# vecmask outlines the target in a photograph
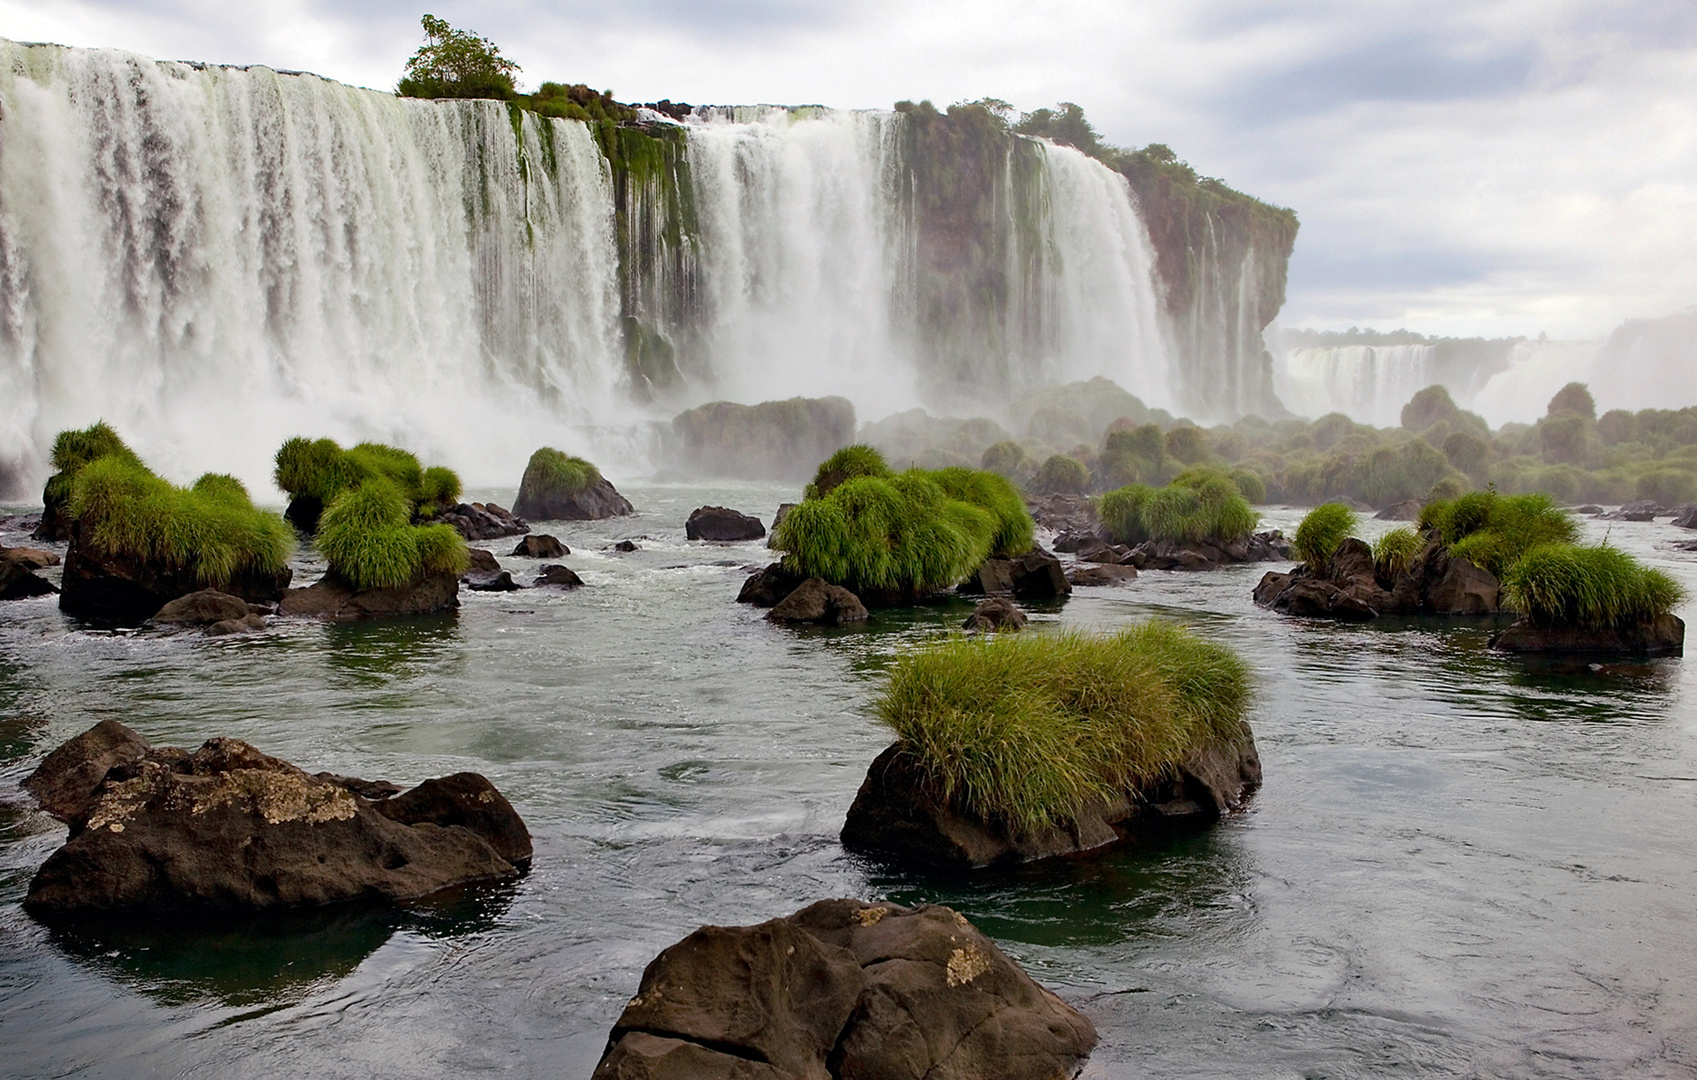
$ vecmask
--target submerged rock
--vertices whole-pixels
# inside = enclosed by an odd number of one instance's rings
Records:
[[[1177,767],[1175,776],[1143,785],[1131,785],[1112,800],[1088,808],[1072,821],[1034,835],[1014,835],[1001,822],[987,822],[947,804],[935,794],[932,781],[900,742],[889,747],[872,763],[845,820],[840,839],[848,849],[890,857],[927,869],[971,869],[1002,863],[1031,861],[1149,837],[1180,828],[1207,824],[1240,807],[1262,780],[1262,769],[1251,731],[1244,723],[1238,743],[1214,745],[1192,755]]]
[[[869,617],[867,609],[853,592],[843,587],[829,584],[816,577],[806,579],[770,610],[766,617],[769,621],[795,623],[815,623],[827,625],[841,625],[867,621]]]
[[[622,553],[631,553],[640,550],[639,546],[634,540],[626,539],[617,542],[610,546],[610,550],[616,551]]]
[[[351,784],[373,791],[368,782],[310,775],[237,739],[213,738],[192,753],[172,748],[151,748],[137,733],[110,719],[57,748],[23,784],[47,811],[70,825],[69,839],[34,874],[24,904],[36,916],[120,910],[170,911],[276,909],[363,899],[407,900],[457,885],[513,877],[531,854],[528,832],[512,807],[486,779],[470,772],[428,782],[393,800],[365,798]]]
[[[527,536],[511,551],[511,556],[541,559],[563,558],[571,553],[569,548],[552,535],[543,534]]]
[[[65,559],[60,605],[62,611],[75,617],[124,626],[140,626],[169,602],[204,588],[193,571],[127,555],[115,556],[94,550],[84,539],[81,521],[73,525],[71,544]],[[221,591],[249,602],[276,602],[283,597],[292,578],[292,570],[286,566],[271,574],[252,570],[238,572],[220,586]]]
[[[523,587],[514,580],[510,572],[504,569],[492,574],[469,575],[462,579],[470,591],[483,592],[501,592],[518,590]]]
[[[404,587],[359,590],[333,573],[327,573],[311,587],[290,590],[279,603],[280,615],[314,617],[343,621],[437,613],[458,608],[458,579],[452,574],[427,575]]]
[[[530,529],[528,522],[495,503],[462,503],[438,515],[436,520],[453,526],[467,541],[483,541],[528,533]]]
[[[553,586],[569,589],[581,587],[584,583],[576,573],[563,565],[553,564],[543,566],[539,576],[534,583],[535,587]]]
[[[1650,656],[1683,655],[1684,622],[1675,615],[1663,615],[1653,620],[1616,627],[1594,628],[1541,625],[1522,619],[1491,637],[1489,648],[1519,653],[1606,653]]]
[[[1098,587],[1119,585],[1138,578],[1138,570],[1133,565],[1093,565],[1074,568],[1066,574],[1070,584],[1076,587]]]
[[[545,490],[533,491],[521,488],[513,510],[517,516],[532,521],[597,520],[634,513],[633,505],[619,493],[604,476],[582,491],[570,494],[557,490]]]
[[[755,540],[766,536],[766,530],[759,519],[729,508],[716,506],[703,506],[692,512],[686,522],[686,539],[726,542]]]
[[[250,615],[250,607],[246,601],[215,589],[204,589],[173,600],[162,607],[152,618],[153,623],[166,626],[205,626],[230,620],[242,620]]]
[[[962,623],[962,628],[970,632],[1016,631],[1025,627],[1028,622],[1027,614],[1010,600],[1004,597],[989,597],[979,603],[974,612]]]
[[[1074,1076],[1098,1040],[1091,1022],[1032,979],[961,915],[941,905],[906,907],[841,899],[821,901],[782,919],[741,927],[704,926],[659,954],[646,968],[636,993],[616,1023],[593,1080],[1050,1080]]]

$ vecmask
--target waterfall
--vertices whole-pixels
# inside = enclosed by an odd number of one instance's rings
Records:
[[[1313,418],[1339,411],[1359,422],[1381,427],[1400,426],[1401,409],[1415,393],[1435,382],[1435,346],[1427,344],[1404,344],[1400,345],[1303,347],[1284,350],[1274,368],[1274,389],[1287,407],[1297,414]]]
[[[1179,406],[1174,351],[1149,233],[1127,179],[1077,151],[991,129],[964,141],[940,114],[768,108],[702,111],[683,124],[600,130],[488,101],[415,101],[300,74],[152,61],[126,52],[0,43],[0,489],[38,490],[54,433],[106,418],[162,473],[181,482],[204,470],[232,471],[270,499],[269,456],[291,434],[392,441],[459,470],[471,484],[513,483],[532,449],[546,443],[590,454],[617,473],[643,467],[631,431],[704,400],[843,394],[868,418],[917,405],[997,414],[1013,395],[1047,384],[1107,375],[1155,406]],[[1204,318],[1239,318],[1226,297]]]

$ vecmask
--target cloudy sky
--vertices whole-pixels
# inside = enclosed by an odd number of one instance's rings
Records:
[[[1624,318],[1667,314],[1697,305],[1697,4],[1687,0],[1427,0],[1214,0],[1210,3],[909,0],[496,0],[484,3],[430,0],[432,12],[493,39],[523,67],[522,82],[586,82],[633,101],[669,98],[696,103],[813,103],[882,108],[903,97],[948,102],[995,95],[1027,110],[1066,99],[1081,104],[1108,141],[1129,147],[1165,141],[1204,173],[1299,212],[1302,222],[1282,324],[1331,328],[1359,325],[1447,334],[1601,336]],[[0,36],[129,49],[153,56],[307,70],[360,85],[389,89],[420,38],[417,3],[275,0],[259,5],[212,0],[0,0]]]

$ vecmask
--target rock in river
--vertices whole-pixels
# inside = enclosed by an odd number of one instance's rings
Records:
[[[71,826],[68,841],[47,859],[30,883],[24,907],[38,915],[127,910],[163,911],[246,910],[304,907],[360,899],[408,900],[457,885],[514,877],[531,856],[529,832],[505,798],[485,778],[470,772],[430,781],[394,798],[369,798],[359,792],[382,795],[388,785],[306,772],[236,739],[213,738],[192,753],[171,747],[150,747],[136,732],[108,719],[55,750],[23,783],[46,811]]]
[[[907,907],[839,899],[818,902],[785,918],[742,927],[704,926],[660,953],[645,969],[637,992],[616,1023],[592,1080],[1050,1080],[1074,1076],[1098,1040],[1091,1022],[1032,979],[961,915],[938,904]]]
[[[403,587],[360,590],[331,573],[327,573],[311,587],[290,590],[282,599],[278,609],[283,615],[317,617],[341,621],[438,613],[455,609],[459,606],[457,578],[451,574],[431,574]]]
[[[866,608],[854,593],[843,587],[829,584],[815,577],[805,580],[768,612],[766,619],[777,622],[841,625],[867,621],[869,616]]]
[[[730,542],[760,539],[766,535],[766,530],[759,519],[729,508],[716,506],[703,506],[692,512],[686,522],[686,537],[691,540]]]
[[[510,554],[515,557],[523,557],[539,559],[551,559],[562,558],[570,554],[570,549],[555,537],[547,534],[525,536]]]

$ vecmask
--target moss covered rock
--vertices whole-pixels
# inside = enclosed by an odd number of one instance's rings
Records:
[[[545,446],[533,454],[523,475],[513,512],[520,517],[531,520],[597,520],[634,513],[634,508],[590,462]]]

